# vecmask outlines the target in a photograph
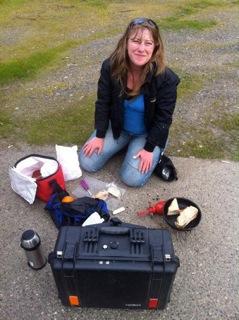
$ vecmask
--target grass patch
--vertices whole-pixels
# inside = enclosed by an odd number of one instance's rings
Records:
[[[4,9],[4,7],[7,8],[12,8],[10,9],[20,6],[28,1],[29,0],[0,0],[0,6],[3,6]]]
[[[181,80],[181,81],[178,87],[178,98],[181,99],[186,98],[194,94],[200,90],[203,86],[204,80],[202,76],[197,74],[194,74],[184,73],[176,68],[173,68],[175,71],[179,76]]]
[[[113,25],[111,16],[108,7],[112,1],[106,1],[88,0],[84,1],[72,0],[49,1],[45,0],[40,1],[13,1],[0,1],[0,26],[1,28],[0,37],[7,46],[0,48],[0,85],[20,79],[29,79],[50,64],[58,67],[60,63],[59,55],[70,48],[86,44],[94,40],[111,36],[120,32],[120,23]],[[117,14],[113,13],[114,17]]]
[[[220,1],[213,1],[205,0],[203,1],[191,1],[183,6],[179,6],[176,10],[175,14],[159,21],[158,22],[162,29],[169,29],[173,30],[190,29],[200,31],[213,27],[218,23],[213,20],[204,20],[190,19],[186,17],[196,14],[209,7],[218,7],[224,4]]]
[[[37,145],[50,144],[56,144],[54,143],[63,144],[82,144],[89,136],[93,128],[94,111],[94,107],[95,97],[87,97],[80,102],[80,104],[70,106],[65,109],[60,111],[59,109],[44,116],[39,119],[26,120],[21,124],[21,128],[17,128],[20,130],[24,127],[23,137],[28,143]]]
[[[215,119],[208,123],[207,121],[199,127],[191,125],[182,120],[176,119],[173,123],[170,133],[170,141],[169,152],[174,155],[186,157],[193,156],[197,158],[210,159],[231,159],[235,161],[239,161],[239,113],[232,115],[222,115],[219,119]]]
[[[59,55],[67,50],[72,46],[72,42],[68,42],[55,48],[51,48],[43,52],[32,53],[29,57],[18,59],[3,63],[0,63],[0,85],[3,85],[15,80],[24,79],[30,78],[37,74],[41,69],[47,66],[53,62]]]
[[[197,158],[206,159],[215,159],[224,158],[224,153],[223,149],[219,140],[212,136],[211,132],[209,131],[201,131],[203,132],[198,132],[198,134],[200,138],[199,139],[195,138],[185,143],[185,145],[181,146],[180,156],[182,153],[184,157],[186,157],[193,156]]]
[[[228,132],[235,131],[233,130],[237,131],[237,137],[239,137],[239,113],[235,113],[237,114],[225,115],[219,119],[213,121],[213,123],[224,130],[224,131]]]
[[[170,153],[175,155],[179,155],[185,157],[193,156],[197,158],[201,158],[206,159],[210,158],[213,159],[224,158],[224,150],[223,145],[221,139],[214,136],[213,131],[208,128],[198,128],[195,126],[190,125],[184,122],[179,120],[175,120],[170,133],[173,143],[170,148]]]
[[[0,0],[0,4],[2,7],[2,5],[10,7],[13,7],[21,5],[27,1],[28,0]]]
[[[108,3],[109,3],[109,1],[103,0],[84,0],[84,2],[90,6],[95,7],[101,7],[106,8]]]
[[[22,4],[23,3],[27,1],[28,0],[0,0],[0,5],[10,6],[14,6],[18,5],[17,6]]]
[[[97,32],[110,31],[112,28],[112,19],[108,7],[111,1],[97,1],[57,0],[49,1],[45,0],[39,1],[33,1],[27,0],[22,2],[21,6],[14,1],[12,6],[5,2],[0,7],[0,26],[1,30],[0,35],[2,41],[7,44],[4,49],[0,49],[1,62],[15,59],[15,57],[19,58],[23,58],[31,53],[41,51],[62,45],[68,40],[76,41],[85,39],[92,40],[91,36],[98,37]]]
[[[210,159],[208,158],[214,159],[223,158],[224,156],[224,152],[222,144],[220,140],[213,136],[212,132],[210,130],[204,129],[206,130],[201,129],[201,130],[197,129],[197,130],[194,134],[193,138],[189,141],[185,142],[185,144],[180,146],[181,152],[180,150],[180,155],[182,154],[187,157],[192,156],[197,157],[195,158]]]
[[[225,65],[237,68],[239,68],[239,60],[237,61],[235,61],[230,63],[226,63]]]
[[[200,14],[201,17],[203,12],[207,9],[211,9],[215,10],[228,7],[230,5],[237,5],[239,0],[233,1],[206,0],[200,0],[202,1],[196,0],[192,1],[186,1],[184,5],[177,6],[174,15],[170,15],[170,16],[163,19],[157,21],[159,25],[162,29],[167,29],[176,31],[184,29],[190,29],[198,31],[202,31],[206,29],[211,28],[217,25],[217,23],[215,20],[197,19],[196,20],[195,15]],[[190,16],[194,16],[190,18]]]
[[[192,20],[178,19],[174,17],[168,17],[170,18],[163,19],[159,24],[162,29],[169,29],[177,31],[178,30],[185,29],[189,29],[201,31],[212,27],[216,25],[217,24],[216,21],[212,20]]]
[[[1,111],[0,116],[0,137],[2,138],[6,138],[12,134],[14,129],[14,125],[8,112]]]
[[[184,6],[179,8],[177,15],[179,16],[183,16],[195,14],[199,12],[201,12],[201,10],[206,9],[209,7],[220,7],[225,4],[223,1],[211,0],[204,0],[198,1],[198,0],[196,1],[191,1]]]
[[[11,12],[16,10],[22,6],[30,0],[0,0],[0,21],[3,20],[5,20],[6,16],[8,16]]]
[[[213,125],[218,127],[218,128],[222,129],[225,135],[228,136],[229,144],[227,141],[226,147],[231,149],[232,159],[236,161],[239,161],[239,138],[238,140],[239,134],[239,113],[234,113],[236,114],[225,114],[218,119],[213,120],[212,123]]]

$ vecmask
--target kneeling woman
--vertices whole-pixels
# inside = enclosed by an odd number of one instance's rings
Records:
[[[164,49],[158,26],[153,20],[145,18],[137,18],[130,22],[124,34],[118,43],[116,48],[109,58],[104,61],[102,65],[98,86],[95,114],[95,130],[80,152],[80,164],[83,169],[90,172],[95,172],[103,167],[108,160],[116,153],[127,146],[126,155],[120,170],[120,176],[123,182],[129,186],[136,187],[143,186],[149,179],[153,172],[166,145],[176,101],[179,79],[175,73],[164,65]]]

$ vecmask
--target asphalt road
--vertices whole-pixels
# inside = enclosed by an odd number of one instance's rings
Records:
[[[0,245],[1,258],[0,271],[0,320],[14,319],[21,320],[37,318],[38,320],[59,319],[163,319],[202,320],[206,319],[223,320],[227,319],[234,320],[239,319],[239,217],[239,163],[207,160],[200,160],[192,158],[172,158],[178,170],[179,180],[171,183],[166,183],[153,176],[147,185],[140,189],[125,188],[126,192],[121,201],[127,210],[117,216],[123,221],[143,225],[149,227],[170,229],[176,254],[180,259],[181,265],[177,272],[171,295],[171,300],[166,309],[161,311],[65,308],[58,299],[55,285],[49,265],[39,271],[34,271],[28,267],[23,249],[19,247],[21,235],[27,229],[32,228],[38,232],[42,240],[42,247],[46,255],[53,250],[57,235],[57,229],[43,208],[44,204],[38,200],[32,205],[28,204],[11,190],[7,168],[20,158],[31,153],[38,153],[46,155],[55,155],[54,147],[37,147],[23,146],[19,148],[12,146],[3,146],[0,152],[1,160]],[[178,232],[167,226],[161,217],[151,217],[139,218],[135,213],[148,206],[149,201],[154,202],[156,198],[168,199],[174,197],[183,197],[191,199],[202,209],[202,220],[198,227],[190,232]],[[118,179],[117,172],[122,156],[118,156],[108,164],[105,169],[94,175],[97,179],[107,182],[115,182],[122,187]],[[71,192],[76,188],[78,181],[67,182],[67,190]]]

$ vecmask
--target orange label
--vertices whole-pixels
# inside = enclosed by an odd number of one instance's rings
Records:
[[[78,296],[69,296],[69,301],[71,306],[79,306],[80,304]]]

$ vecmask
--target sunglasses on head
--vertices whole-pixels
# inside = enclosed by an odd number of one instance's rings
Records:
[[[150,26],[157,29],[158,31],[158,27],[157,25],[153,20],[146,18],[137,18],[133,20],[132,20],[131,24],[132,26],[143,25],[145,24],[146,25],[148,24]]]

